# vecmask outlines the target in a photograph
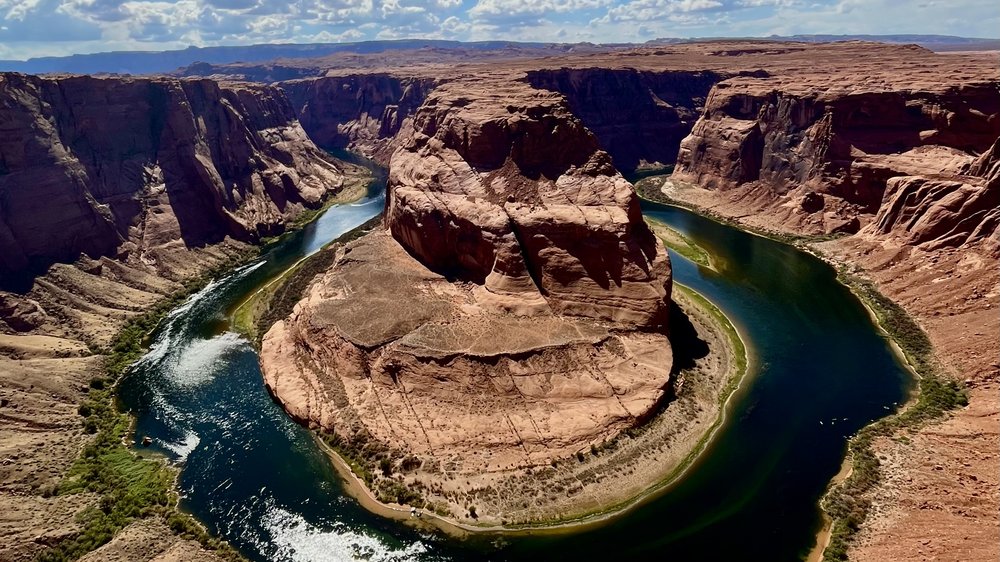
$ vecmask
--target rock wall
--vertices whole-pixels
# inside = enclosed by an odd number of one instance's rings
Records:
[[[542,294],[556,312],[612,320],[647,327],[664,326],[669,302],[670,270],[665,250],[642,220],[637,197],[630,184],[615,170],[607,153],[600,149],[594,136],[570,112],[562,96],[513,82],[443,85],[433,92],[415,116],[411,134],[391,159],[385,223],[397,241],[427,266],[449,277],[480,283],[497,295]]]
[[[920,245],[930,250],[946,246],[957,247],[992,238],[995,250],[1000,213],[1000,139],[991,148],[974,161],[968,170],[969,174],[952,178],[913,176],[902,176],[889,179],[883,201],[868,233],[879,235],[895,235],[901,237],[903,242],[910,245]]]
[[[875,213],[881,204],[888,179],[897,176],[958,173],[971,160],[971,156],[987,149],[1000,133],[1000,95],[995,84],[985,81],[951,85],[937,83],[933,88],[891,89],[865,84],[811,87],[807,79],[779,81],[741,77],[722,82],[712,91],[703,114],[690,135],[681,144],[674,177],[713,189],[727,189],[756,182],[781,195],[796,189],[831,196],[855,205],[860,212]]]
[[[526,80],[535,87],[558,92],[564,95],[571,110],[597,138],[603,149],[610,153],[617,167],[623,171],[631,171],[644,164],[671,164],[675,162],[680,141],[689,134],[702,111],[711,88],[720,81],[735,74],[710,71],[643,71],[630,68],[611,69],[606,68],[564,69],[528,71]]]
[[[283,231],[285,220],[305,207],[319,205],[324,197],[342,185],[343,176],[339,167],[306,137],[282,91],[269,86],[222,84],[207,80],[193,80],[72,77],[43,78],[2,73],[0,85],[0,277],[62,261],[73,261],[80,253],[96,256],[127,254],[180,239],[190,247],[217,242],[228,236],[248,241]]]
[[[290,81],[279,85],[286,92],[304,129],[317,144],[326,148],[346,148],[362,153],[383,165],[387,164],[395,146],[392,142],[397,133],[401,130],[438,82],[432,78],[413,78],[381,73],[373,73]]]

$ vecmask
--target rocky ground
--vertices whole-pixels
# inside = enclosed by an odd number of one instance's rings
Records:
[[[0,75],[0,111],[6,124],[0,150],[0,346],[0,553],[2,561],[26,561],[82,532],[78,515],[102,501],[95,493],[57,493],[82,449],[95,438],[85,430],[80,408],[94,386],[103,386],[111,343],[126,323],[213,269],[233,265],[253,254],[252,241],[277,232],[307,208],[317,207],[336,193],[367,182],[367,171],[329,158],[308,140],[279,91],[265,87],[224,86],[205,81],[183,83],[168,79],[105,80],[80,77],[42,78],[5,74]],[[86,560],[213,560],[198,542],[177,538],[162,518],[154,516],[134,522]],[[152,116],[158,110],[167,124],[158,129]],[[89,119],[92,126],[76,128]]]

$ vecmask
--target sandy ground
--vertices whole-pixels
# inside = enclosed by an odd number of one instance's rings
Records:
[[[851,560],[884,562],[900,560],[995,561],[1000,558],[1000,429],[1000,310],[1000,266],[997,240],[986,240],[968,248],[927,251],[903,246],[890,239],[866,239],[863,234],[815,244],[813,248],[833,262],[844,264],[875,282],[881,292],[904,307],[927,332],[934,346],[936,359],[944,372],[967,385],[970,405],[951,413],[943,420],[916,431],[878,440],[875,447],[881,463],[882,480],[872,494],[873,508],[850,553]],[[675,184],[664,191],[670,196],[720,216],[757,228],[774,232],[797,233],[800,225],[788,220],[787,209],[770,207],[774,202],[739,190],[719,192]]]
[[[450,496],[463,501],[447,505],[450,514],[441,517],[423,508],[420,518],[411,518],[408,507],[379,503],[341,460],[328,448],[338,470],[348,483],[347,490],[372,512],[419,526],[433,526],[452,534],[523,527],[586,526],[618,514],[652,497],[682,473],[703,447],[722,418],[723,403],[733,389],[734,378],[742,375],[732,358],[735,352],[729,336],[714,317],[682,291],[674,291],[675,302],[687,316],[704,347],[701,353],[677,373],[674,391],[676,395],[653,419],[636,431],[621,434],[617,439],[580,459],[574,457],[562,460],[549,467],[527,471],[523,475],[497,477],[493,475],[443,475],[435,481],[426,473],[420,476],[424,488],[443,490]],[[469,518],[464,502],[471,502],[479,513],[503,513],[505,518]]]

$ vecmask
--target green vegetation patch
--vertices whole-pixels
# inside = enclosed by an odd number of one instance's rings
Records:
[[[661,239],[665,246],[698,265],[703,267],[712,268],[710,254],[692,240],[680,232],[670,227],[661,221],[647,217],[645,217],[645,221],[649,224],[651,229],[656,236]]]
[[[674,282],[674,290],[681,292],[701,308],[709,313],[716,321],[717,325],[723,329],[731,344],[732,356],[735,362],[735,369],[726,386],[720,394],[720,403],[728,399],[746,373],[748,366],[748,351],[735,326],[722,310],[700,293],[684,285]]]
[[[959,383],[941,374],[934,361],[932,346],[926,334],[904,309],[880,293],[870,281],[841,272],[840,279],[851,288],[875,314],[879,324],[896,343],[920,379],[916,401],[899,414],[882,419],[862,429],[849,441],[848,448],[853,470],[844,482],[832,488],[823,500],[823,508],[833,520],[830,541],[824,552],[824,561],[848,561],[848,549],[870,510],[871,502],[867,495],[880,480],[879,460],[871,446],[878,436],[891,436],[903,430],[914,430],[930,422],[942,418],[948,411],[968,405],[968,395]]]
[[[317,436],[348,465],[354,474],[376,497],[381,503],[394,503],[424,508],[428,504],[423,495],[415,488],[406,484],[396,473],[400,470],[404,472],[411,468],[414,462],[420,463],[415,457],[409,456],[391,448],[369,435],[366,431],[362,430],[349,439],[335,433],[316,432]]]

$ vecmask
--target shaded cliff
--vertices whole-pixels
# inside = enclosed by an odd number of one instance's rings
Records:
[[[135,79],[76,77],[43,78],[3,73],[0,82],[0,275],[41,268],[58,261],[73,261],[81,252],[93,257],[138,251],[179,240],[190,246],[217,242],[228,236],[246,241],[281,232],[287,219],[305,207],[319,205],[324,197],[341,186],[343,177],[339,167],[307,138],[282,91],[268,86],[217,83],[209,80]]]
[[[631,171],[643,164],[671,164],[675,162],[680,141],[688,135],[702,112],[709,92],[716,83],[735,74],[710,71],[644,71],[631,68],[590,68],[580,69],[563,69],[528,71],[526,80],[534,86],[564,94],[571,110],[598,139],[603,149],[610,153],[619,170]]]
[[[303,127],[313,141],[325,148],[346,148],[360,152],[382,164],[387,164],[394,148],[393,139],[435,86],[438,80],[427,78],[412,78],[382,73],[372,73],[281,82],[280,87],[286,92]]]

